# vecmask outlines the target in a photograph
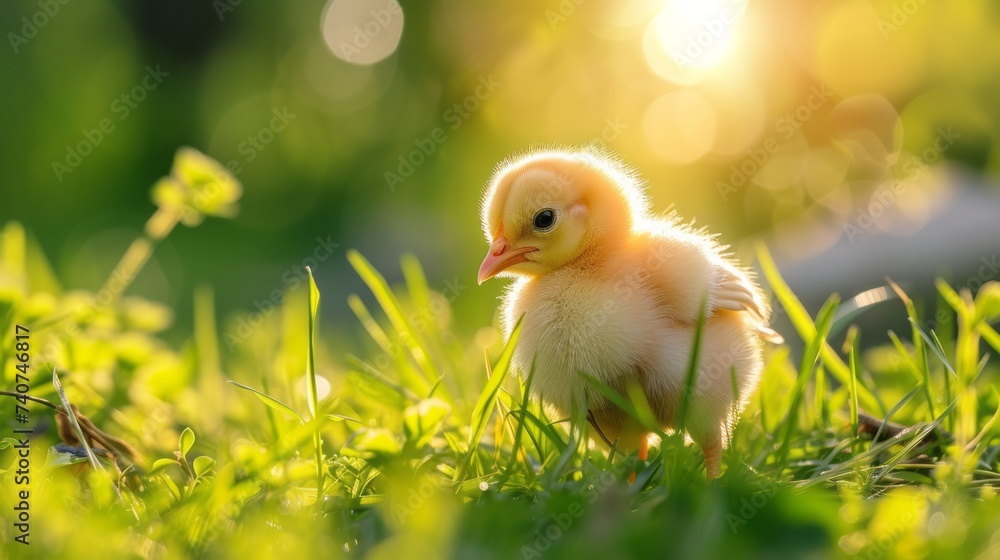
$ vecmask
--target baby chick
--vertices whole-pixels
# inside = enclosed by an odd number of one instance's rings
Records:
[[[524,375],[534,366],[533,390],[561,417],[567,417],[576,406],[588,406],[592,422],[604,436],[624,450],[638,449],[640,459],[646,459],[648,431],[588,385],[579,373],[588,373],[624,396],[632,383],[640,387],[663,428],[675,426],[701,304],[705,301],[705,321],[696,381],[685,427],[705,455],[707,478],[717,477],[731,425],[757,385],[762,366],[762,339],[780,341],[780,335],[767,327],[770,310],[760,290],[748,274],[728,258],[712,236],[679,223],[674,217],[653,217],[638,178],[618,162],[593,149],[570,151],[543,151],[504,161],[488,182],[482,206],[482,224],[490,247],[477,276],[480,284],[493,276],[515,277],[502,299],[501,317],[507,338],[520,318],[523,327],[513,360],[514,368]],[[731,371],[735,371],[738,394],[734,394]]]

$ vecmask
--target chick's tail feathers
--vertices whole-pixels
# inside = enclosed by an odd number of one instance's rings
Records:
[[[757,324],[755,328],[762,339],[775,344],[780,344],[785,341],[780,334],[767,326],[769,309],[753,283],[746,275],[736,271],[730,270],[723,277],[717,291],[715,304],[718,309],[737,312],[747,312]]]
[[[784,343],[784,339],[779,333],[765,325],[762,324],[757,326],[757,332],[762,339],[773,344],[780,344]]]

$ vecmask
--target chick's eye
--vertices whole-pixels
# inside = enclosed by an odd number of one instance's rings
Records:
[[[555,212],[551,209],[544,209],[535,214],[533,221],[533,225],[536,230],[542,231],[551,229],[555,223]]]

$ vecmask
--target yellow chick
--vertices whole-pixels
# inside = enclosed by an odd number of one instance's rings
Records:
[[[708,479],[717,477],[731,426],[757,384],[762,367],[762,340],[780,341],[780,335],[767,327],[770,310],[755,281],[726,255],[713,236],[679,223],[673,216],[653,217],[639,179],[620,163],[594,149],[566,151],[541,151],[502,162],[488,183],[482,205],[482,226],[491,247],[478,272],[479,284],[495,276],[516,278],[502,298],[501,318],[507,338],[520,318],[523,327],[513,358],[514,368],[524,375],[534,366],[533,390],[561,417],[568,417],[575,406],[586,405],[598,430],[621,450],[638,450],[640,459],[646,459],[649,433],[618,407],[591,388],[579,373],[584,371],[624,395],[630,383],[641,387],[659,423],[666,429],[675,426],[701,303],[705,299],[705,322],[695,387],[686,422],[687,435],[704,451]],[[738,390],[734,395],[731,370],[735,371]]]

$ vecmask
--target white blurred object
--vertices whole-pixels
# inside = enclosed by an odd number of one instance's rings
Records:
[[[777,251],[775,257],[780,271],[791,288],[811,311],[815,311],[831,293],[839,293],[845,300],[867,290],[886,285],[886,276],[917,293],[932,293],[934,278],[943,277],[955,288],[969,287],[974,293],[985,281],[1000,280],[1000,188],[985,183],[982,178],[968,173],[949,172],[946,178],[950,185],[949,194],[934,201],[936,207],[925,223],[914,231],[904,224],[905,231],[870,229],[860,238],[851,239],[846,232],[830,247],[810,256],[799,258]]]

